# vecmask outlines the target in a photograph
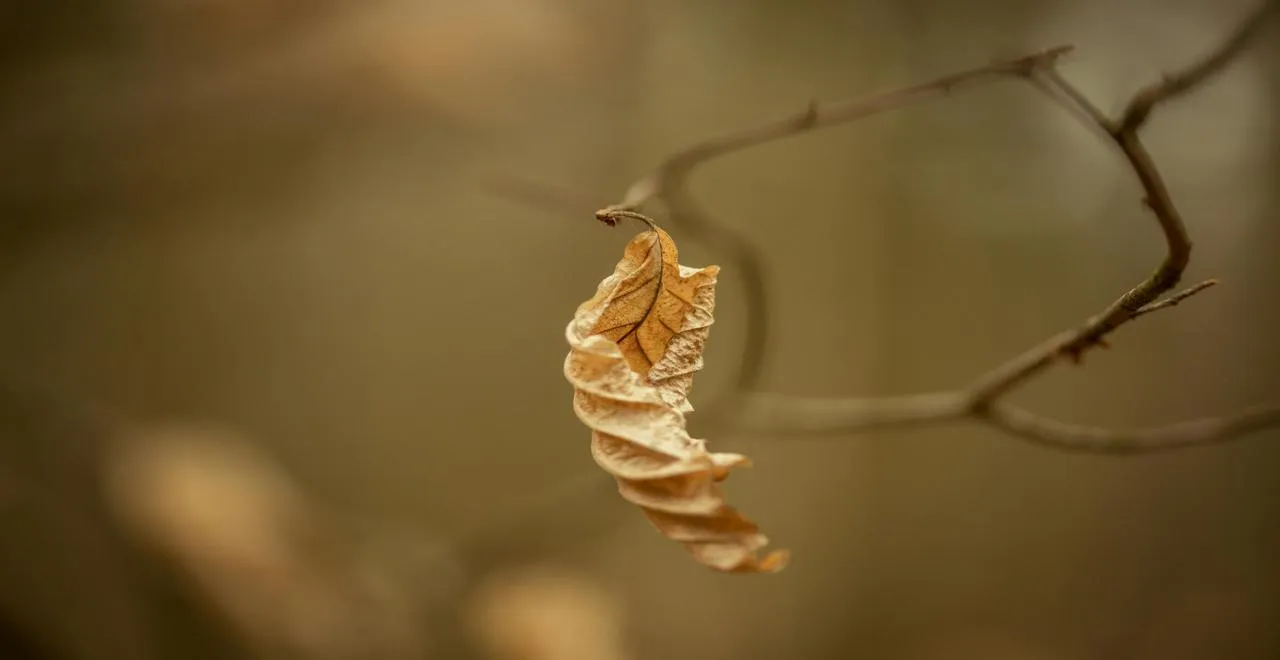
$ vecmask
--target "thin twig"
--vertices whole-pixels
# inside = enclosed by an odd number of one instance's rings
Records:
[[[969,399],[959,392],[937,392],[878,398],[830,398],[802,397],[757,393],[746,397],[736,414],[735,422],[740,430],[763,434],[784,433],[822,434],[855,432],[879,428],[912,426],[965,418],[970,412]]]
[[[1004,403],[997,403],[986,410],[983,419],[994,427],[1034,443],[1065,451],[1122,455],[1146,454],[1184,448],[1222,443],[1261,429],[1280,425],[1280,405],[1257,406],[1226,415],[1191,420],[1163,426],[1132,430],[1108,429],[1071,424],[1049,419]]]
[[[1155,106],[1192,91],[1227,68],[1242,52],[1274,12],[1280,11],[1280,3],[1275,0],[1266,0],[1241,22],[1230,36],[1208,56],[1177,73],[1164,76],[1161,81],[1150,85],[1138,92],[1131,100],[1118,123],[1117,132],[1133,132],[1143,125]]]
[[[1047,418],[1003,402],[993,404],[975,415],[962,392],[938,392],[894,397],[854,399],[830,399],[759,394],[751,396],[741,412],[741,429],[754,434],[795,434],[818,435],[935,424],[972,419],[1042,446],[1071,452],[1136,455],[1225,442],[1250,432],[1280,425],[1280,405],[1255,406],[1229,415],[1191,420],[1151,428],[1127,430],[1076,425]]]
[[[1167,298],[1153,302],[1143,306],[1133,313],[1132,318],[1137,318],[1146,314],[1177,305],[1187,298],[1218,284],[1220,280],[1214,279],[1209,279],[1177,293]]]
[[[1030,81],[1038,88],[1052,97],[1059,95],[1066,98],[1055,98],[1064,108],[1082,118],[1091,130],[1101,130],[1101,135],[1110,136],[1113,132],[1113,121],[1093,102],[1077,88],[1066,81],[1055,68],[1046,68],[1029,77]]]
[[[709,138],[671,155],[654,171],[631,186],[617,207],[635,209],[651,199],[663,197],[674,183],[682,184],[696,165],[732,152],[817,129],[848,123],[929,99],[943,97],[963,88],[1003,78],[1026,76],[1036,70],[1050,66],[1060,57],[1070,52],[1074,47],[1065,45],[1014,59],[997,61],[987,65],[951,74],[923,83],[889,91],[866,98],[823,105],[812,103],[800,113],[753,127]]]

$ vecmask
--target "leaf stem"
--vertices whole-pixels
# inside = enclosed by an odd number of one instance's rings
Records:
[[[614,207],[610,207],[596,211],[595,218],[611,227],[617,226],[618,222],[622,219],[628,218],[640,221],[647,225],[651,231],[657,231],[658,228],[655,222],[647,216],[635,211]]]

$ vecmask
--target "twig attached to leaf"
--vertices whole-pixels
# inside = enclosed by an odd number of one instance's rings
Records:
[[[633,240],[617,272],[602,283],[596,297],[581,307],[567,334],[572,347],[565,373],[576,386],[575,408],[592,430],[596,459],[617,478],[623,496],[640,505],[666,535],[686,543],[702,561],[726,570],[777,570],[785,561],[785,553],[754,560],[754,546],[764,545],[753,524],[743,521],[734,545],[718,546],[710,542],[712,525],[693,528],[675,524],[662,509],[702,502],[708,512],[722,505],[718,491],[709,490],[736,464],[732,454],[705,454],[710,473],[676,487],[677,498],[652,499],[660,481],[644,471],[680,463],[704,448],[683,431],[683,407],[705,338],[705,326],[644,332],[610,329],[628,348],[596,334],[600,310],[627,272],[623,265],[642,254],[640,263],[658,251],[649,268],[666,261],[666,235],[638,210],[649,202],[660,202],[674,223],[725,257],[747,298],[746,337],[732,392],[712,414],[738,430],[764,432],[853,432],[893,426],[972,420],[1051,449],[1118,455],[1140,454],[1223,443],[1260,429],[1280,425],[1280,404],[1262,405],[1234,413],[1146,429],[1122,430],[1067,424],[1006,404],[1005,395],[1064,359],[1078,363],[1089,348],[1108,346],[1107,337],[1120,326],[1151,312],[1169,308],[1217,283],[1213,279],[1172,294],[1188,264],[1191,242],[1157,167],[1137,134],[1157,106],[1194,91],[1229,66],[1280,7],[1280,0],[1266,0],[1224,42],[1197,62],[1137,92],[1119,117],[1113,120],[1057,72],[1057,60],[1072,50],[1065,45],[861,99],[825,105],[809,103],[803,112],[704,140],[670,155],[628,189],[622,202],[596,214],[611,227],[624,217],[645,221],[652,231]],[[962,389],[889,397],[834,398],[790,397],[758,391],[769,315],[766,268],[758,248],[734,227],[717,222],[689,190],[688,179],[699,165],[725,154],[825,127],[835,126],[986,83],[1011,78],[1025,80],[1054,99],[1117,148],[1136,175],[1165,238],[1167,254],[1153,274],[1096,315],[1005,362]],[[685,358],[681,381],[669,380],[664,399],[651,380],[682,336],[699,336],[696,353]],[[523,179],[517,187],[522,198],[561,211],[586,212],[584,199]],[[647,415],[667,421],[642,433],[627,425]],[[646,353],[643,342],[659,343],[671,332],[666,352]],[[671,243],[670,258],[676,273],[683,274]],[[658,318],[646,308],[641,319]],[[705,289],[713,296],[714,276]],[[723,547],[737,554],[718,555]],[[611,401],[619,413],[607,412]]]
[[[685,414],[693,410],[688,400],[694,374],[703,368],[702,352],[713,321],[715,286],[719,268],[713,265],[697,269],[679,265],[677,248],[670,236],[647,217],[631,211],[604,210],[596,217],[614,227],[621,218],[637,218],[649,227],[627,244],[614,272],[600,283],[594,296],[579,307],[565,333],[571,349],[563,369],[574,390],[574,411],[592,431],[591,452],[596,463],[616,479],[621,496],[639,507],[660,533],[682,544],[700,564],[725,572],[776,572],[784,567],[788,553],[776,550],[761,557],[759,553],[769,542],[754,523],[726,504],[720,485],[732,468],[749,465],[749,460],[740,454],[708,452],[704,440],[692,438],[686,430]]]
[[[1005,395],[1064,359],[1077,364],[1090,348],[1108,346],[1107,337],[1122,325],[1152,312],[1169,308],[1217,283],[1213,279],[1172,294],[1189,263],[1191,243],[1186,228],[1154,161],[1138,134],[1155,108],[1198,89],[1237,59],[1267,20],[1280,13],[1280,0],[1265,0],[1221,44],[1199,60],[1136,92],[1118,118],[1112,119],[1057,71],[1057,60],[1072,50],[1065,45],[861,99],[824,105],[809,104],[803,112],[704,140],[666,157],[657,168],[632,184],[614,210],[637,211],[648,202],[661,202],[673,222],[726,257],[748,298],[747,335],[736,387],[726,406],[712,414],[739,430],[765,432],[851,432],[896,425],[971,419],[1048,448],[1070,451],[1130,455],[1217,444],[1262,428],[1280,426],[1280,404],[1263,405],[1229,414],[1146,429],[1124,430],[1066,424],[1015,407],[1003,401]],[[696,167],[718,156],[825,127],[840,125],[919,101],[946,96],[962,88],[1008,78],[1021,78],[1051,97],[1119,150],[1143,189],[1145,205],[1155,217],[1165,239],[1167,253],[1151,276],[1134,286],[1098,314],[995,367],[963,389],[893,397],[839,398],[790,397],[760,392],[757,386],[764,351],[769,305],[760,251],[733,227],[716,222],[689,190],[687,181]]]

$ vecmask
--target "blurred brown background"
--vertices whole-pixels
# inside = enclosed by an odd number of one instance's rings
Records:
[[[757,466],[728,483],[730,495],[794,559],[779,576],[723,576],[698,566],[621,502],[593,466],[561,372],[565,323],[611,269],[633,229],[605,230],[589,217],[667,153],[711,133],[793,112],[808,102],[860,95],[1065,42],[1079,48],[1062,70],[1109,111],[1134,89],[1209,49],[1252,4],[1241,0],[1107,0],[590,2],[565,0],[7,0],[0,12],[0,622],[0,658],[116,659],[260,657],[658,659],[1259,659],[1280,657],[1280,430],[1223,446],[1134,459],[1057,454],[968,424],[825,439],[709,437],[714,448],[751,454]],[[1129,169],[1101,142],[1025,85],[1009,82],[738,154],[705,168],[695,187],[709,208],[764,248],[774,302],[765,387],[791,394],[870,395],[950,388],[1097,310],[1152,269],[1164,248]],[[1222,278],[1223,286],[1123,329],[1082,368],[1061,367],[1014,396],[1037,411],[1089,424],[1131,426],[1209,415],[1280,397],[1280,26],[1272,25],[1246,57],[1197,95],[1160,110],[1145,134],[1197,243],[1188,279]],[[742,291],[728,268],[720,277],[717,321],[694,404],[724,388],[742,342]],[[499,198],[484,186],[495,173],[523,176],[572,189],[586,200],[577,216]],[[682,241],[682,263],[722,263],[714,246]],[[207,541],[209,529],[233,539],[281,535],[268,546]],[[166,457],[118,474],[119,455]],[[488,579],[530,564],[539,572],[514,583]],[[279,637],[273,616],[303,611]],[[173,456],[128,450],[177,446]]]

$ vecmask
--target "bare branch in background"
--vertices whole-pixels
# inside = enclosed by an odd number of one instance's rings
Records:
[[[1262,405],[1221,416],[1198,419],[1145,429],[1123,430],[1099,428],[1070,424],[1046,418],[1005,403],[996,403],[985,412],[985,418],[992,426],[1034,443],[1071,451],[1125,455],[1153,453],[1187,447],[1223,443],[1254,431],[1280,425],[1280,405]]]
[[[1127,106],[1114,132],[1134,132],[1145,123],[1150,113],[1157,105],[1192,91],[1211,78],[1225,70],[1243,51],[1256,34],[1261,30],[1273,13],[1280,10],[1280,3],[1275,0],[1263,0],[1261,5],[1240,23],[1229,37],[1215,50],[1195,63],[1174,74],[1166,74],[1160,82],[1151,84],[1134,95]]]
[[[931,81],[886,92],[868,98],[822,105],[812,103],[800,113],[758,126],[709,138],[667,157],[656,170],[634,183],[614,209],[635,210],[651,200],[661,202],[672,219],[696,240],[712,245],[734,264],[747,298],[746,338],[730,403],[741,393],[757,390],[766,352],[769,309],[764,263],[753,244],[731,227],[715,222],[688,189],[688,179],[698,166],[712,159],[754,146],[798,135],[816,129],[844,124],[909,105],[1005,78],[1026,76],[1033,70],[1049,65],[1071,50],[1071,46],[1061,46],[1041,52],[947,75]],[[707,407],[714,417],[728,413],[734,405],[714,405]]]
[[[666,158],[658,168],[632,185],[616,208],[634,209],[653,199],[658,199],[670,207],[669,190],[683,185],[696,166],[714,158],[747,148],[820,128],[848,123],[924,100],[945,96],[963,88],[1011,76],[1025,76],[1039,69],[1050,66],[1059,58],[1072,50],[1072,46],[1059,46],[1045,51],[952,74],[924,83],[886,92],[869,98],[823,105],[811,104],[799,114],[759,126],[714,137],[694,145]]]
[[[1181,216],[1156,165],[1138,134],[1156,106],[1194,91],[1233,63],[1280,4],[1280,0],[1269,0],[1246,18],[1227,40],[1198,61],[1135,93],[1118,119],[1112,119],[1057,71],[1056,62],[1072,48],[1066,45],[858,100],[825,105],[813,104],[798,114],[703,141],[667,157],[655,170],[636,181],[612,209],[635,210],[650,202],[660,202],[683,231],[719,250],[742,280],[748,302],[747,337],[735,387],[726,406],[715,406],[718,419],[755,432],[851,432],[883,427],[972,419],[1040,445],[1066,450],[1116,454],[1134,454],[1219,443],[1267,426],[1280,425],[1280,404],[1157,428],[1129,431],[1076,426],[1042,417],[1003,403],[1000,398],[1064,359],[1078,363],[1089,348],[1106,345],[1106,336],[1135,318],[1173,306],[1217,283],[1212,279],[1166,297],[1178,284],[1190,260],[1191,242]],[[1044,92],[1116,146],[1136,176],[1164,238],[1167,253],[1153,273],[1079,326],[1062,332],[995,367],[963,389],[947,392],[878,398],[826,399],[782,396],[757,392],[764,350],[769,301],[760,251],[732,227],[717,223],[688,190],[688,179],[698,165],[728,153],[824,127],[843,124],[919,101],[945,96],[959,89],[1010,77],[1021,78]]]

